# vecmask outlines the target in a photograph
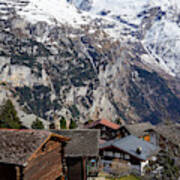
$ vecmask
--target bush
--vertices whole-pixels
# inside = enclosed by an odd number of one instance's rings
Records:
[[[32,123],[31,128],[34,129],[44,129],[44,126],[42,121],[40,121],[37,117],[36,120]]]
[[[75,121],[71,119],[69,127],[70,129],[74,129],[77,128],[77,125]]]
[[[60,124],[60,128],[63,129],[67,129],[66,124],[66,119],[63,117],[61,117]]]
[[[11,100],[8,99],[5,104],[1,107],[0,116],[0,128],[7,128],[16,129],[20,129],[22,126],[21,122],[17,114],[17,111],[16,111],[14,106]]]

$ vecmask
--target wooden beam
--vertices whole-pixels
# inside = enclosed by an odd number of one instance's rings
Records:
[[[21,180],[21,171],[19,166],[17,166],[15,167],[16,171],[16,180]]]
[[[84,157],[82,158],[83,164],[83,180],[87,180],[87,176],[86,163],[86,157]]]
[[[51,133],[43,142],[33,153],[28,159],[26,162],[28,162],[32,160],[32,159],[36,157],[36,154],[44,145],[45,144],[53,137],[55,137],[59,139],[61,143],[67,141],[71,140],[69,139],[71,138],[66,137],[53,133]]]

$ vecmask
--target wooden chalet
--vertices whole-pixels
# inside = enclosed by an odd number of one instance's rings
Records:
[[[160,147],[163,151],[164,150],[171,152],[176,156],[179,156],[180,158],[180,125],[176,124],[167,124],[169,125],[162,124],[155,126],[154,126],[149,122],[145,122],[147,123],[140,123],[128,125],[126,125],[126,127],[131,134],[143,139],[144,140],[153,144]]]
[[[143,174],[145,165],[147,165],[149,160],[153,159],[154,155],[155,157],[159,150],[159,148],[158,147],[154,145],[136,137],[132,135],[130,135],[123,138],[119,139],[112,140],[100,145],[100,150],[101,162],[104,168],[110,172],[111,172],[111,169],[113,161],[117,160],[122,161],[122,160],[131,166],[131,168],[142,174]]]
[[[63,166],[64,147],[65,143],[69,138],[46,131],[36,130],[20,130],[0,129],[0,179],[3,180],[57,180],[63,178],[64,175]]]
[[[171,124],[167,125],[161,124],[157,126],[156,126],[155,130],[157,134],[158,134],[157,139],[159,145],[162,149],[173,153],[174,156],[178,156],[180,159],[180,124]]]
[[[103,140],[111,140],[117,138],[117,137],[120,138],[124,137],[130,134],[128,130],[127,130],[125,126],[122,126],[112,122],[105,119],[100,119],[102,120],[98,120],[91,123],[85,126],[85,128],[92,129],[99,129],[100,131],[100,138]]]
[[[126,125],[127,130],[133,135],[139,138],[143,138],[142,139],[155,145],[158,145],[157,136],[157,132],[156,134],[155,127],[149,122],[143,122],[145,123],[140,123],[130,124]]]
[[[68,137],[71,139],[67,144],[65,147],[65,155],[67,167],[67,179],[70,180],[87,180],[87,177],[94,173],[93,171],[96,170],[97,172],[97,167],[99,151],[99,147],[98,143],[99,137],[99,131],[97,130],[92,130],[86,129],[88,130],[83,129],[85,130],[52,130],[52,132]]]

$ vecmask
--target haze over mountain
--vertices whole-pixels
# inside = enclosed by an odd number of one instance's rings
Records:
[[[99,1],[95,0],[80,1],[50,0],[0,0],[0,77],[1,87],[0,89],[1,101],[8,97],[14,100],[18,109],[27,113],[31,113],[50,121],[54,119],[59,119],[62,115],[68,119],[72,118],[83,122],[90,119],[106,118],[112,120],[119,118],[128,122],[137,121],[150,121],[155,124],[169,120],[175,122],[179,122],[180,116],[180,95],[179,91],[180,61],[179,63],[180,53],[180,7],[177,0],[172,1],[164,0],[157,1],[153,0],[118,0],[114,1],[106,0]]]

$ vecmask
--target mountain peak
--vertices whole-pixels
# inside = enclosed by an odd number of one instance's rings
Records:
[[[75,7],[74,5],[77,1],[53,0],[28,0],[24,1],[12,0],[7,1],[0,0],[0,8],[1,12],[0,21],[0,86],[4,89],[0,93],[4,99],[7,95],[15,99],[22,109],[30,114],[35,114],[43,118],[51,121],[55,117],[58,119],[63,116],[68,120],[72,118],[78,121],[82,121],[90,119],[106,118],[112,120],[119,118],[129,122],[134,121],[150,121],[157,124],[165,119],[172,119],[178,122],[180,115],[180,108],[178,77],[180,72],[179,51],[179,24],[178,7],[175,12],[173,4],[166,0],[156,1],[124,0],[112,2],[107,0],[99,1],[79,1],[79,6]]]

